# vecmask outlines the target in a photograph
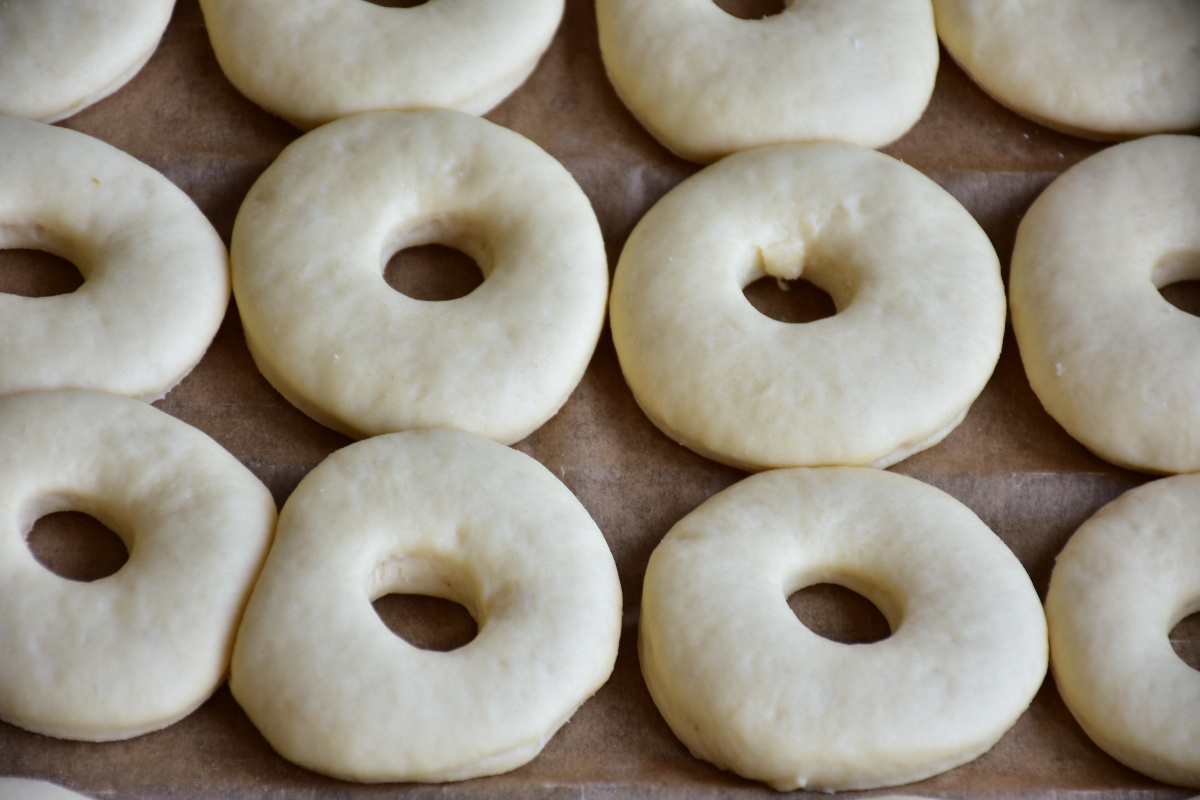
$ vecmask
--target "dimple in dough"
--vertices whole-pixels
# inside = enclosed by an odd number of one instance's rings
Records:
[[[619,259],[610,302],[610,323],[621,368],[641,409],[668,436],[709,458],[746,469],[843,464],[884,467],[938,442],[958,425],[986,383],[1000,354],[1006,303],[997,258],[986,234],[954,198],[916,170],[873,150],[841,144],[821,143],[766,147],[735,154],[689,178],[662,198],[635,227]],[[830,294],[838,311],[833,317],[801,324],[781,323],[758,312],[743,295],[743,287],[766,275],[782,279],[804,277]]]
[[[1010,298],[1013,327],[1028,380],[1046,410],[1068,433],[1099,456],[1120,466],[1155,473],[1200,471],[1200,370],[1191,367],[1200,348],[1200,319],[1170,304],[1158,289],[1181,280],[1200,278],[1200,138],[1163,134],[1117,145],[1081,161],[1055,180],[1032,205],[1018,228],[1010,275]]]
[[[621,590],[613,558],[600,531],[571,492],[540,464],[519,452],[476,436],[443,428],[378,436],[337,451],[304,478],[283,508],[274,545],[239,630],[230,679],[232,693],[268,741],[285,758],[317,772],[359,782],[412,781],[441,782],[502,773],[532,760],[581,704],[606,681],[614,666],[622,618]],[[418,649],[390,631],[374,611],[371,601],[390,592],[438,596],[462,604],[478,623],[477,637],[462,647],[444,653]]]
[[[789,3],[781,13],[761,20],[742,20],[727,13],[710,0],[597,0],[596,10],[603,64],[618,95],[653,136],[678,156],[706,164],[738,150],[783,142],[833,140],[880,148],[900,137],[918,121],[932,96],[939,56],[933,13],[928,0],[803,0]]]
[[[231,246],[234,290],[249,349],[259,369],[284,396],[319,422],[356,437],[412,428],[455,427],[508,444],[529,434],[558,411],[584,374],[599,337],[605,314],[608,272],[603,240],[589,201],[567,170],[534,143],[500,126],[460,112],[437,110],[421,112],[374,112],[340,120],[305,135],[288,147],[252,188],[238,213]],[[475,260],[486,279],[471,294],[448,301],[420,301],[389,288],[382,275],[389,256],[404,248],[431,242],[457,247]]]
[[[93,389],[152,401],[162,397],[191,371],[205,353],[224,317],[230,294],[229,260],[221,238],[192,200],[161,174],[106,143],[74,131],[17,118],[0,116],[0,248],[28,248],[46,251],[74,263],[85,281],[74,293],[45,297],[26,297],[0,293],[0,394],[67,388]]]
[[[43,122],[54,122],[75,114],[118,90],[137,74],[154,53],[170,19],[175,0],[14,0],[0,4],[0,114],[23,117]]]
[[[949,53],[984,90],[1005,106],[1041,124],[1064,132],[1095,139],[1121,139],[1156,133],[1200,130],[1200,10],[1192,0],[933,0],[938,32]]]
[[[1101,748],[1127,766],[1166,783],[1200,789],[1200,673],[1182,660],[1172,648],[1168,635],[1176,624],[1200,608],[1200,476],[1192,474],[1162,479],[1131,490],[1099,510],[1075,532],[1055,562],[1046,601],[1051,647],[1051,668],[1060,695],[1085,732]]]
[[[1037,593],[1017,557],[969,509],[939,490],[907,477],[874,469],[829,467],[767,471],[749,478],[716,495],[678,522],[651,555],[645,577],[639,626],[640,666],[653,699],[671,728],[695,756],[780,790],[861,790],[916,781],[970,761],[991,747],[1028,707],[1046,674],[1047,629]],[[798,620],[786,602],[789,594],[818,583],[837,583],[866,597],[883,613],[892,630],[890,637],[870,644],[844,644],[820,637]]]
[[[0,399],[0,636],[0,719],[43,735],[86,741],[121,740],[163,728],[185,717],[206,700],[225,678],[241,613],[270,544],[276,516],[272,496],[251,472],[205,434],[145,403],[94,391],[31,392]],[[129,558],[115,574],[83,584],[58,576],[36,562],[26,540],[37,518],[66,509],[89,514],[121,537]]]
[[[208,31],[219,65],[232,83],[252,101],[305,130],[343,116],[364,111],[450,108],[478,115],[492,109],[527,79],[550,44],[563,15],[565,0],[433,0],[412,8],[388,8],[362,0],[200,0]]]

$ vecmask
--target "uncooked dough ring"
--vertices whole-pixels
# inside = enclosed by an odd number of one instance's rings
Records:
[[[87,800],[86,796],[77,793],[56,784],[42,780],[10,777],[0,777],[0,796],[6,800]]]
[[[32,298],[0,293],[0,394],[63,388],[94,389],[150,401],[161,398],[200,361],[223,319],[231,291],[225,244],[190,198],[159,173],[109,145],[77,132],[16,118],[0,117],[0,248],[31,248],[46,251],[71,261],[86,280],[76,291],[64,295]]]
[[[168,726],[200,706],[224,679],[240,615],[269,545],[275,519],[273,498],[255,476],[206,435],[146,404],[104,393],[64,391],[0,397],[0,585],[4,587],[0,614],[0,718],[19,727],[50,736],[91,741],[125,739]],[[53,574],[36,561],[25,539],[39,517],[63,510],[81,511],[100,521],[125,541],[129,559],[115,574],[89,583],[76,583]]]
[[[1178,281],[1200,278],[1200,141],[1193,137],[1163,135],[1129,142],[1104,150],[1067,170],[1033,203],[1017,231],[1010,278],[1012,323],[1029,383],[1046,409],[1071,435],[1101,457],[1124,467],[1160,473],[1200,471],[1200,370],[1191,367],[1200,348],[1200,319],[1171,305],[1157,289]]]
[[[336,452],[304,478],[283,508],[275,542],[239,631],[230,678],[232,693],[270,743],[283,757],[317,772],[360,782],[458,780],[512,770],[536,756],[556,730],[606,681],[613,668],[621,626],[622,600],[615,564],[602,534],[571,492],[534,459],[485,439],[452,430],[424,430],[374,437]],[[446,598],[465,606],[479,625],[474,640],[448,653],[418,649],[389,631],[370,605],[373,599],[391,593],[412,593]]]
[[[600,336],[609,279],[603,241],[589,201],[565,169],[529,140],[482,119],[453,111],[374,112],[340,120],[307,134],[287,148],[250,191],[238,215],[232,240],[234,290],[249,348],[260,370],[287,399],[322,423],[356,437],[416,427],[455,427],[511,444],[554,416],[582,377]],[[435,242],[458,248],[475,259],[486,280],[466,297],[440,302],[413,299],[389,288],[382,275],[389,257],[402,248]]]
[[[135,76],[154,53],[170,19],[175,0],[39,0],[35,2],[0,2],[0,114],[52,122],[71,116],[115,92]]]
[[[1173,651],[1168,634],[1177,623],[1200,608],[1200,475],[1183,475],[1159,480],[1132,490],[1102,508],[1073,534],[1055,564],[1046,601],[1051,647],[1051,667],[1060,695],[1085,732],[1098,746],[1129,767],[1164,782],[1195,788],[1200,786],[1200,675]]]
[[[639,627],[641,668],[652,697],[672,729],[695,756],[780,789],[860,790],[915,781],[963,764],[989,749],[1028,707],[1045,676],[1047,661],[1046,627],[1040,601],[1019,560],[969,509],[939,490],[906,477],[873,469],[837,468],[775,470],[755,475],[711,498],[675,525],[652,554],[646,572]],[[786,602],[791,593],[818,583],[838,583],[872,601],[889,621],[892,635],[876,643],[848,645],[822,638],[798,621]]]
[[[200,0],[208,31],[219,65],[232,83],[251,100],[305,130],[360,111],[450,108],[478,115],[492,109],[526,80],[553,39],[564,11],[564,0],[433,0],[413,8],[387,8],[360,0]]]
[[[1115,0],[934,0],[938,32],[949,53],[987,93],[1012,110],[1050,128],[1094,139],[1117,139],[1156,133],[1200,130],[1200,15],[1193,0],[1160,0],[1135,3]]]
[[[677,155],[706,164],[733,152],[760,145],[831,139],[878,148],[899,138],[920,119],[932,95],[940,53],[929,0],[901,0],[881,4],[872,0],[804,0],[765,20],[743,20],[726,13],[710,0],[597,0],[596,9],[603,62],[616,92],[651,134]]]
[[[614,280],[609,319],[621,367],[639,405],[665,434],[707,457],[747,469],[840,464],[886,466],[938,442],[958,424],[990,376],[1000,352],[1006,314],[998,260],[987,237],[966,210],[946,192],[912,168],[874,151],[836,143],[770,147],[739,153],[701,171],[668,193],[637,225],[621,254]],[[782,279],[804,277],[830,294],[839,312],[833,317],[802,324],[781,323],[758,312],[745,298],[742,288],[767,274]]]

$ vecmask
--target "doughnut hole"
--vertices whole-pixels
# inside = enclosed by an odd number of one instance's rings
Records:
[[[410,8],[423,5],[430,0],[364,0],[374,5],[390,8]]]
[[[386,283],[394,290],[414,299],[429,301],[447,301],[467,296],[483,283],[491,269],[491,260],[486,243],[479,237],[473,236],[470,226],[451,222],[431,224],[399,236],[384,254],[383,276]]]
[[[783,12],[791,2],[787,0],[713,0],[715,5],[732,16],[746,20],[756,20],[776,15]]]
[[[27,536],[27,545],[35,559],[44,567],[57,576],[77,582],[92,582],[112,575],[119,571],[128,560],[128,550],[123,540],[107,526],[94,517],[80,511],[56,511],[41,516],[34,522]]]
[[[66,259],[46,251],[27,248],[0,249],[0,293],[36,298],[70,294],[83,284],[84,278],[76,266]]]
[[[1200,316],[1200,251],[1183,251],[1169,254],[1160,259],[1153,272],[1152,280],[1162,296],[1175,307],[1194,316]]]
[[[1200,670],[1200,610],[1194,610],[1183,616],[1181,620],[1172,627],[1169,634],[1169,639],[1172,647],[1176,653],[1187,665],[1196,670]],[[1200,601],[1193,605],[1200,606]]]
[[[400,556],[385,560],[376,570],[371,580],[370,593],[374,610],[387,629],[416,648],[443,652],[452,651],[469,644],[478,634],[478,605],[466,573],[450,560],[421,556]]]
[[[838,312],[833,300],[827,292],[815,284],[802,278],[787,280],[766,276],[753,281],[743,289],[743,293],[752,306],[761,313],[774,320],[787,323],[807,323],[834,316]]]
[[[893,631],[886,616],[873,602],[857,592],[838,583],[823,582],[806,586],[791,593],[787,598],[788,605],[801,623],[821,637],[845,644],[868,644],[888,638]]]

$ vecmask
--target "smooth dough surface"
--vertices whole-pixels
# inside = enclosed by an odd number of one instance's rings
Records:
[[[275,520],[273,497],[254,475],[205,434],[144,403],[103,393],[67,391],[16,395],[0,399],[0,599],[0,719],[48,736],[89,741],[123,740],[170,725],[198,707],[224,680],[240,615],[269,546]],[[119,536],[130,553],[127,562],[114,574],[89,583],[58,577],[36,561],[25,540],[37,519],[47,514],[67,510],[89,514]]]
[[[1200,351],[1200,319],[1168,303],[1158,289],[1178,281],[1200,278],[1200,138],[1163,135],[1117,145],[1078,163],[1053,182],[1031,207],[1018,228],[1010,276],[1012,323],[1029,382],[1046,410],[1073,436],[1096,454],[1120,466],[1156,473],[1200,471],[1200,371],[1194,355]]]
[[[1195,788],[1200,786],[1200,673],[1181,659],[1173,649],[1168,634],[1183,618],[1200,611],[1200,475],[1165,478],[1129,491],[1101,509],[1072,536],[1055,563],[1046,602],[1051,648],[1051,667],[1059,693],[1083,729],[1098,746],[1129,767],[1164,782]]]
[[[337,121],[307,134],[288,147],[252,188],[238,214],[231,245],[234,289],[249,348],[259,369],[284,396],[319,422],[357,437],[411,428],[455,427],[508,444],[525,436],[556,413],[581,379],[596,345],[604,319],[609,274],[603,241],[590,203],[568,172],[544,151],[517,134],[479,118],[452,111],[370,113]],[[447,301],[419,301],[390,288],[382,277],[387,260],[402,248],[429,243],[448,244],[475,259],[485,281],[467,296]]]
[[[826,143],[769,147],[735,154],[686,180],[661,199],[636,226],[619,258],[611,300],[610,323],[622,370],[640,407],[667,436],[712,459],[747,469],[840,464],[886,466],[938,442],[959,423],[988,380],[1000,353],[1006,305],[997,257],[985,233],[955,199],[919,172],[889,157],[864,148]],[[803,325],[778,322],[754,309],[742,289],[765,275],[783,279],[804,278],[829,293],[839,313]]]
[[[609,78],[621,99],[651,134],[677,155],[706,164],[734,152],[761,145],[829,139],[878,148],[899,138],[921,118],[933,91],[939,56],[933,13],[928,0],[897,0],[883,4],[869,0],[796,0],[779,14],[760,20],[744,20],[727,13],[710,0],[597,0],[596,9],[602,55]]]
[[[973,759],[991,747],[1029,706],[1047,668],[1046,626],[1038,596],[1016,556],[969,509],[941,491],[910,478],[876,470],[834,467],[769,471],[751,477],[714,496],[674,526],[649,558],[642,599],[639,647],[643,675],[659,711],[693,755],[778,789],[841,790],[874,788],[920,780]],[[861,594],[883,613],[893,633],[872,644],[843,644],[818,636],[799,621],[786,602],[790,594],[817,583],[836,583]]]
[[[0,777],[0,797],[4,800],[79,800],[86,797],[58,785],[43,780],[9,777]]]
[[[533,759],[558,728],[607,680],[615,662],[623,604],[615,565],[603,535],[568,489],[532,458],[483,438],[451,430],[424,430],[375,437],[334,453],[302,481],[283,508],[275,544],[249,604],[236,644],[230,681],[234,696],[274,748],[287,759],[321,773],[360,782],[458,780],[508,771]],[[430,595],[460,603],[478,623],[477,637],[462,647],[445,653],[420,649],[389,631],[371,606],[372,600],[390,593]]]
[[[0,248],[29,248],[48,252],[74,263],[85,282],[72,293],[46,297],[27,297],[0,293],[0,394],[66,388],[93,389],[150,401],[161,398],[186,375],[203,356],[224,317],[230,294],[228,256],[220,237],[192,200],[161,174],[106,143],[77,132],[26,120],[0,116]]]
[[[230,81],[251,100],[304,130],[361,111],[448,108],[479,115],[493,108],[526,80],[553,39],[564,11],[564,0],[433,0],[411,8],[389,8],[361,0],[200,0],[217,61]]]
[[[8,0],[0,3],[0,114],[52,122],[71,116],[118,90],[136,75],[154,53],[170,19],[175,0]]]
[[[1095,139],[1120,139],[1155,133],[1181,132],[1200,129],[1200,6],[1193,0],[934,0],[938,32],[949,53],[986,92],[1014,111],[1050,128]]]

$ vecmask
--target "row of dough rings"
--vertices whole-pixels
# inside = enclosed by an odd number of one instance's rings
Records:
[[[556,414],[583,375],[600,336],[607,301],[608,271],[603,239],[589,201],[566,169],[532,142],[500,126],[461,112],[433,110],[417,112],[372,112],[339,119],[305,135],[288,147],[251,188],[236,218],[231,247],[234,291],[249,349],[259,370],[289,401],[321,423],[356,437],[418,427],[452,427],[511,444]],[[390,256],[406,247],[434,242],[459,248],[475,260],[486,280],[469,295],[447,302],[418,301],[388,287],[382,273]]]
[[[1060,696],[1088,736],[1105,751],[1129,767],[1164,782],[1200,789],[1200,674],[1181,659],[1172,648],[1167,635],[1179,621],[1200,610],[1200,474],[1164,478],[1129,491],[1102,508],[1076,531],[1056,560],[1046,600],[1051,649],[1051,668]]]
[[[221,69],[238,90],[259,105],[306,130],[337,118],[364,111],[448,108],[479,115],[491,109],[527,79],[550,44],[564,13],[564,0],[438,0],[411,8],[387,8],[366,2],[339,0],[253,0],[200,0],[209,36]]]
[[[1044,679],[1047,663],[1046,623],[1037,593],[1017,557],[969,509],[934,487],[893,473],[849,466],[769,471],[755,475],[716,495],[678,522],[651,555],[646,571],[639,627],[640,664],[650,693],[671,728],[695,756],[778,789],[857,790],[917,781],[967,762],[991,747],[1026,709]],[[848,645],[821,638],[798,621],[786,602],[790,593],[818,583],[838,583],[870,599],[890,622],[891,636],[873,644]]]
[[[597,0],[596,10],[602,59],[616,92],[646,129],[670,150],[687,159],[707,164],[733,152],[761,145],[799,141],[836,140],[877,148],[896,140],[918,121],[931,98],[940,56],[930,0],[896,0],[882,5],[872,0],[790,3],[783,12],[763,20],[743,20],[726,13],[710,0]]]
[[[223,318],[230,295],[228,257],[222,240],[190,198],[155,170],[107,144],[81,133],[22,119],[0,116],[0,248],[26,247],[47,251],[71,261],[86,280],[71,294],[32,298],[0,293],[0,394],[62,388],[96,389],[150,401],[163,397],[203,357]]]
[[[837,464],[886,466],[936,443],[958,425],[992,373],[1000,352],[1005,320],[1004,292],[997,257],[987,236],[959,202],[918,171],[871,149],[823,142],[765,147],[734,154],[690,177],[663,197],[637,224],[620,256],[611,295],[610,324],[621,368],[639,406],[669,437],[712,459],[746,469]],[[745,298],[742,289],[765,274],[780,279],[806,278],[829,293],[839,312],[834,317],[803,324],[784,324],[759,313]]]
[[[225,678],[238,622],[269,545],[276,517],[272,496],[249,470],[203,433],[145,403],[100,392],[62,391],[29,393],[0,398],[0,582],[3,587],[0,626],[0,719],[44,735],[91,741],[124,739],[173,724],[199,706]],[[129,552],[128,561],[114,575],[89,583],[76,583],[55,575],[36,562],[25,541],[32,524],[41,516],[66,509],[90,514],[121,536]]]
[[[170,19],[175,0],[51,0],[40,2],[0,2],[0,115],[17,116],[51,123],[72,115],[112,94],[132,79],[154,53]]]
[[[938,34],[952,57],[992,97],[1015,112],[1046,126],[1075,135],[1096,139],[1119,139],[1149,134],[1200,130],[1200,16],[1194,0],[1159,0],[1147,3],[1129,3],[1122,0],[1042,0],[1038,2],[978,2],[974,0],[934,0]]]
[[[579,501],[545,468],[520,452],[471,434],[444,429],[382,435],[349,446],[331,455],[303,479],[282,509],[275,541],[239,628],[229,679],[234,696],[273,747],[287,759],[318,772],[354,781],[450,781],[505,772],[531,760],[572,713],[607,680],[615,662],[622,617],[621,585],[606,540]],[[422,651],[391,633],[371,608],[372,599],[393,592],[433,595],[461,603],[478,622],[478,634],[468,645],[449,652]]]
[[[1149,472],[1170,473],[1200,471],[1200,371],[1189,367],[1200,347],[1200,319],[1169,304],[1158,289],[1178,281],[1200,278],[1200,138],[1163,134],[1113,146],[1077,164],[1056,179],[1032,205],[1018,228],[1010,276],[1012,323],[1029,383],[1048,413],[1092,452],[1118,465]]]

